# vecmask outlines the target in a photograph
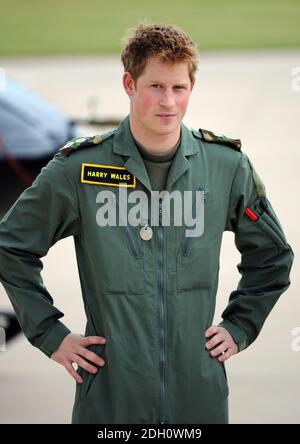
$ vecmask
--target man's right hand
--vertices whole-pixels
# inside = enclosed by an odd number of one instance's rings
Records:
[[[94,344],[106,344],[106,338],[98,336],[90,336],[84,337],[80,335],[72,333],[69,333],[63,340],[58,348],[51,356],[52,359],[65,367],[70,374],[78,383],[82,383],[83,381],[82,377],[77,373],[72,364],[75,363],[90,373],[93,374],[97,373],[97,368],[89,363],[85,359],[101,367],[105,365],[105,361],[95,353],[86,348]]]

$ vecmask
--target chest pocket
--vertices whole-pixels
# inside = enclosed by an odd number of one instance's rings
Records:
[[[104,258],[103,262],[99,268],[99,273],[101,276],[99,284],[101,289],[106,293],[124,293],[132,295],[143,294],[145,285],[144,260],[144,246],[140,238],[139,233],[140,227],[135,227],[129,224],[125,224],[127,217],[120,214],[121,224],[119,219],[116,226],[107,226],[103,228],[101,239],[101,244],[104,252],[103,256]],[[115,201],[117,214],[119,211],[119,204],[118,193],[115,191]]]
[[[223,229],[222,222],[222,215],[220,218],[220,198],[213,196],[205,190],[201,190],[204,195],[203,215],[204,224],[202,234],[196,237],[186,237],[186,226],[179,236],[178,242],[179,246],[176,263],[177,273],[176,272],[177,280],[176,285],[179,292],[211,287],[216,283],[219,267],[219,258],[221,241]]]

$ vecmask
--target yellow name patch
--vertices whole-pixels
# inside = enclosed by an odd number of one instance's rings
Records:
[[[113,166],[107,165],[89,164],[83,163],[81,170],[81,183],[93,184],[111,186],[121,187],[136,188],[136,177],[129,172],[125,167]]]

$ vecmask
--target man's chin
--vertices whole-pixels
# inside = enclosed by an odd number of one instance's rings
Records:
[[[179,124],[176,124],[175,126],[174,122],[170,122],[165,124],[153,127],[153,131],[158,134],[163,136],[164,135],[169,135],[175,132],[178,128]]]

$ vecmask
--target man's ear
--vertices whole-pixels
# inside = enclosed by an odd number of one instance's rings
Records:
[[[134,94],[135,88],[135,83],[133,78],[130,72],[126,71],[123,75],[123,86],[125,90],[127,95],[130,97]]]

